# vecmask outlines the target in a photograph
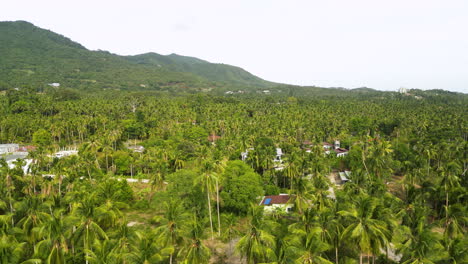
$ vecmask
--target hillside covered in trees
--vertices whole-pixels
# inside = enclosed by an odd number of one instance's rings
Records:
[[[426,91],[410,90],[406,93],[382,92],[365,88],[350,90],[339,88],[300,87],[269,83],[232,66],[214,65],[195,58],[153,54],[125,57],[89,50],[59,35],[36,28],[25,22],[1,22],[0,27],[0,227],[0,263],[342,263],[399,263],[424,264],[467,263],[468,145],[468,95],[438,90]],[[57,81],[61,86],[47,85]]]
[[[265,86],[273,84],[257,77],[240,68],[228,65],[211,63],[199,59],[172,54],[167,56],[151,53],[134,56],[120,56],[104,51],[91,51],[63,36],[47,30],[42,29],[24,21],[0,22],[0,77],[3,86],[36,85],[43,85],[47,83],[61,83],[75,88],[86,89],[116,89],[131,90],[144,88],[152,90],[163,89],[167,87],[198,90],[202,88],[218,88],[228,86]]]

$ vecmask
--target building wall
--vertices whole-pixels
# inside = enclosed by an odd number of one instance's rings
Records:
[[[19,145],[17,144],[0,144],[0,154],[10,153],[18,151],[19,147]]]
[[[270,213],[275,211],[279,209],[280,210],[284,212],[290,212],[294,206],[293,204],[271,204],[273,205],[265,206],[264,207],[265,212],[269,212]]]

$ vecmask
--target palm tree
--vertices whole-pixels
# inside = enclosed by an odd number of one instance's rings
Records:
[[[340,211],[339,214],[346,218],[350,224],[345,229],[342,234],[343,239],[357,244],[360,250],[360,264],[362,264],[362,257],[364,253],[377,253],[381,248],[385,247],[391,238],[391,234],[388,230],[384,222],[375,218],[374,212],[377,206],[377,202],[375,198],[370,197],[366,195],[361,195],[357,200],[355,206],[345,211]]]
[[[266,228],[266,221],[263,217],[263,212],[264,210],[261,206],[251,205],[249,212],[250,221],[247,233],[237,242],[236,248],[243,258],[245,258],[248,264],[252,264],[265,262],[272,261],[276,258],[274,249],[276,246],[275,237],[266,231],[264,228]]]
[[[294,263],[309,264],[331,264],[333,263],[323,257],[322,258],[322,253],[329,249],[329,245],[321,240],[320,235],[322,231],[320,227],[315,227],[307,232],[301,229],[296,229],[292,230],[291,239],[290,243],[293,249],[288,249],[296,251],[294,252],[298,257]]]
[[[211,253],[209,248],[204,245],[202,241],[203,233],[203,226],[194,214],[193,220],[189,223],[187,227],[188,229],[187,234],[188,238],[185,245],[179,253],[179,255],[183,259],[181,263],[188,264],[199,264],[208,263]]]
[[[208,212],[209,216],[211,233],[211,238],[214,239],[213,222],[212,218],[211,197],[211,191],[215,186],[216,182],[218,181],[218,177],[216,173],[214,173],[214,166],[212,161],[206,160],[203,163],[202,173],[195,181],[196,184],[200,184],[202,188],[202,190],[206,191],[207,195]]]
[[[168,201],[170,202],[165,202],[163,206],[165,210],[164,211],[164,215],[160,221],[161,224],[155,231],[158,237],[162,242],[164,246],[173,248],[173,252],[169,253],[169,260],[171,264],[173,259],[173,254],[182,241],[183,224],[187,218],[187,214],[184,212],[180,202],[175,200]]]
[[[437,234],[431,231],[431,225],[426,225],[424,217],[419,222],[417,227],[406,231],[407,235],[407,239],[403,241],[398,251],[403,254],[402,263],[407,264],[433,264],[440,260],[444,259],[447,256]]]
[[[72,238],[76,246],[80,241],[84,244],[85,260],[86,264],[88,264],[88,257],[89,249],[96,239],[108,239],[107,235],[99,225],[95,221],[96,218],[95,201],[93,196],[88,197],[80,203],[76,211],[76,214],[81,217],[81,222],[73,233]]]
[[[462,204],[453,204],[448,207],[449,208],[445,207],[446,213],[444,220],[445,225],[444,236],[448,239],[452,239],[458,236],[462,236],[464,233],[464,229],[467,225],[468,221],[466,207],[462,206]]]
[[[47,263],[60,264],[66,263],[65,256],[68,251],[68,241],[67,237],[70,237],[69,227],[66,222],[63,218],[63,210],[58,210],[50,214],[50,218],[40,226],[38,233],[43,239],[42,241],[38,242],[35,248],[35,256],[42,258],[47,260]]]
[[[310,181],[304,178],[300,177],[293,180],[292,184],[294,187],[294,191],[292,188],[290,192],[294,192],[294,204],[299,214],[302,214],[305,209],[311,206],[311,202],[315,199],[315,195],[313,193],[313,187],[310,182]]]
[[[13,207],[13,202],[12,193],[15,188],[14,186],[13,179],[13,173],[6,161],[5,159],[1,158],[0,159],[0,168],[2,172],[5,176],[4,183],[5,181],[5,187],[8,198],[9,207],[10,211],[10,214],[13,215],[14,208]],[[12,216],[11,220],[12,222],[12,226],[14,226],[14,219]]]
[[[453,239],[447,239],[445,238],[442,242],[443,245],[445,249],[448,254],[448,256],[446,260],[450,263],[457,264],[466,263],[468,258],[468,247],[466,246],[467,242],[465,237],[460,236]]]
[[[237,227],[238,222],[238,218],[233,214],[223,214],[221,217],[224,228],[223,234],[223,238],[224,240],[229,242],[230,241],[234,238],[240,233]]]
[[[0,263],[18,263],[25,258],[24,253],[25,242],[21,243],[17,242],[15,238],[7,235],[2,235],[0,238]],[[25,264],[36,264],[41,263],[41,260],[37,259],[29,259],[20,263]]]
[[[164,246],[161,240],[158,239],[157,236],[151,233],[145,235],[140,232],[135,232],[135,235],[132,240],[131,245],[131,252],[127,255],[126,260],[130,263],[140,264],[144,264],[157,263],[166,259],[175,252],[173,246]]]
[[[335,248],[335,260],[336,264],[340,263],[339,262],[339,254],[338,250],[340,245],[341,239],[341,235],[344,228],[341,222],[341,218],[338,212],[337,203],[335,203],[333,207],[327,208],[320,212],[318,223],[321,228],[321,240],[327,243]]]
[[[23,212],[25,216],[16,224],[23,229],[25,235],[29,238],[30,242],[34,245],[38,239],[37,232],[34,232],[34,229],[40,226],[44,222],[49,220],[50,215],[46,213],[41,210],[43,206],[43,201],[36,196],[26,196],[24,200],[18,203],[18,211]]]
[[[446,222],[446,227],[448,224],[449,219],[448,215],[449,211],[448,212],[449,204],[449,194],[451,190],[455,187],[459,186],[459,182],[460,180],[458,176],[456,175],[461,174],[461,169],[458,163],[454,161],[448,163],[446,167],[443,167],[441,174],[442,176],[441,187],[442,185],[445,193],[445,200],[446,216],[445,214]]]

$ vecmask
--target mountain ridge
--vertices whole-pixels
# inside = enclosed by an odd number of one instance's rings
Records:
[[[274,84],[258,77],[238,67],[225,64],[217,64],[193,57],[178,55],[179,54],[162,55],[152,52],[130,56],[123,56],[100,50],[95,51],[86,49],[83,45],[55,32],[38,27],[27,21],[8,21],[0,23],[0,80],[10,85],[18,85],[61,82],[71,86],[84,87],[126,89],[134,89],[134,87],[145,87],[158,89],[162,87],[173,86],[189,89],[200,89],[204,87],[220,87],[232,85],[236,86],[243,85],[253,87],[264,87]]]

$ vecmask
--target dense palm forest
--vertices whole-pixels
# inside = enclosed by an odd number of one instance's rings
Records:
[[[0,22],[0,144],[17,143],[22,151],[0,154],[0,263],[273,263],[400,263],[423,264],[468,263],[467,209],[468,129],[468,95],[438,90],[424,91],[412,89],[405,93],[381,92],[366,88],[353,89],[288,86],[265,81],[239,68],[176,55],[163,56],[154,53],[124,57],[101,51],[90,51],[62,36],[37,28],[27,22]],[[271,203],[288,203],[292,210],[272,206]],[[328,150],[334,143],[339,151]]]
[[[442,94],[416,99],[412,96],[389,93],[333,96],[323,95],[295,97],[279,94],[265,95],[259,94],[220,96],[205,94],[173,94],[166,92],[102,92],[89,95],[70,89],[51,87],[45,90],[28,88],[6,90],[1,95],[0,141],[36,146],[28,155],[34,161],[26,175],[21,168],[25,161],[18,160],[12,169],[3,161],[0,180],[1,263],[165,263],[358,263],[466,263],[467,257],[467,177],[467,112],[466,95],[460,94],[458,100]],[[268,213],[259,205],[262,195],[290,194],[294,212],[277,211]],[[348,156],[324,155],[321,142],[339,140],[342,147],[350,150]],[[328,176],[342,170],[352,171],[351,182],[336,186]],[[50,155],[63,148],[76,148],[79,154],[58,158]],[[282,169],[278,170],[273,162],[276,147],[284,151]],[[241,162],[241,152],[251,149],[246,160]],[[135,146],[144,146],[144,151],[135,151]],[[141,180],[126,182],[130,178]]]

